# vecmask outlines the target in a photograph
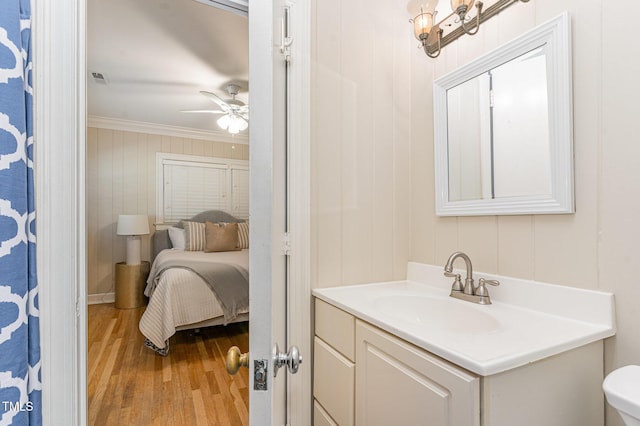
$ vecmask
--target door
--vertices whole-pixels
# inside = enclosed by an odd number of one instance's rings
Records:
[[[310,15],[310,1],[287,3],[286,9],[282,2],[252,4],[249,15],[251,112],[250,129],[250,277],[250,353],[242,355],[236,347],[227,353],[227,370],[232,373],[242,366],[250,368],[250,425],[269,425],[308,424],[311,418],[311,373],[303,369],[292,381],[287,371],[296,372],[302,358],[294,345],[299,345],[305,354],[311,352],[310,330],[309,230],[309,69],[310,57],[308,48],[310,33],[306,24]],[[293,31],[302,41],[292,46],[289,35]],[[288,17],[293,9],[297,26],[290,27]],[[284,364],[276,379],[274,365],[277,357],[278,364]],[[296,66],[291,67],[289,51],[295,51]],[[291,244],[296,249],[289,252],[289,228],[293,231]],[[265,383],[256,380],[257,376],[265,377]],[[287,281],[296,283],[288,286]]]
[[[282,348],[286,348],[286,257],[283,243],[286,227],[286,65],[279,46],[283,8],[281,0],[270,2],[252,2],[249,17],[249,67],[251,99],[252,104],[250,124],[250,296],[250,354],[249,359],[250,379],[250,425],[286,425],[286,373],[280,372],[276,378],[273,373],[273,348],[276,343]],[[261,389],[255,381],[254,369],[266,364],[266,388]]]

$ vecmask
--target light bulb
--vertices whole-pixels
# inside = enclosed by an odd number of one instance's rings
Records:
[[[420,40],[425,39],[433,27],[434,16],[435,15],[427,12],[419,13],[413,20],[414,28],[414,34],[416,39]]]
[[[231,120],[230,116],[225,114],[217,120],[217,122],[218,126],[226,130],[228,126],[229,127]]]
[[[240,130],[238,125],[237,124],[232,122],[227,129],[229,133],[234,134],[240,133],[239,132]]]
[[[239,127],[240,131],[242,131],[248,128],[248,122],[244,119],[241,117],[239,117]]]
[[[455,11],[458,15],[462,14],[463,15],[467,13],[471,8],[475,2],[475,0],[451,0],[450,4],[451,6],[452,11]]]
[[[410,0],[407,5],[407,10],[410,16],[413,17],[423,12],[432,13],[435,9],[438,3],[438,0]]]

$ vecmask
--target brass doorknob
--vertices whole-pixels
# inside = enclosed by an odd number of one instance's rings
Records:
[[[241,366],[244,367],[249,367],[249,353],[241,353],[240,349],[235,345],[228,350],[226,360],[226,369],[229,374],[235,375]]]

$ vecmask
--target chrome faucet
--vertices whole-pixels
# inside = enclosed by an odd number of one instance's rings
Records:
[[[500,284],[498,280],[487,280],[481,277],[477,287],[474,286],[473,272],[471,260],[464,252],[454,252],[449,258],[444,268],[444,275],[448,277],[454,277],[454,282],[451,291],[450,296],[456,298],[480,304],[491,304],[491,302],[486,284],[496,286]],[[466,267],[466,274],[464,286],[462,284],[460,275],[453,272],[453,262],[460,257],[465,261]]]
[[[466,274],[464,286],[461,291],[466,294],[474,294],[473,273],[472,264],[470,259],[465,253],[461,252],[454,252],[449,258],[444,268],[444,272],[445,276],[451,277],[457,275],[457,281],[459,281],[459,275],[452,273],[453,269],[453,264],[456,259],[460,257],[465,261],[466,267]],[[456,287],[456,291],[458,291],[459,283],[454,282],[454,286]]]

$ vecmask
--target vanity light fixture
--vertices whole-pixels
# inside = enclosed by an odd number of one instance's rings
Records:
[[[526,2],[530,0],[498,0],[483,12],[483,2],[472,0],[450,0],[451,13],[438,22],[434,21],[437,13],[434,6],[428,7],[433,1],[422,0],[418,14],[411,21],[414,26],[414,34],[416,38],[420,42],[425,54],[431,58],[435,58],[439,56],[443,47],[452,42],[464,34],[473,35],[478,32],[480,24],[516,2]],[[456,22],[460,22],[460,26],[443,37],[443,23],[447,24],[453,18]],[[474,5],[476,9],[475,18],[471,18],[467,15]]]

